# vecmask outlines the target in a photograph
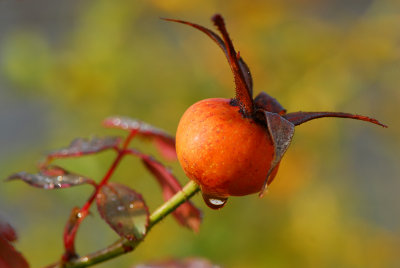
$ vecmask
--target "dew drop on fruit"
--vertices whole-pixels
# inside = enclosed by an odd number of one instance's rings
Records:
[[[208,207],[212,208],[213,209],[219,209],[223,207],[226,203],[228,198],[224,197],[221,197],[210,195],[203,193],[202,194],[203,198]]]

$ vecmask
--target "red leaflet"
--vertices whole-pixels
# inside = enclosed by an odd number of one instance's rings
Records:
[[[164,200],[166,201],[172,197],[172,196],[183,188],[181,186],[171,171],[167,169],[164,165],[152,158],[148,156],[142,156],[142,160],[147,169],[152,173],[159,183],[162,189]],[[173,213],[173,215],[180,224],[189,228],[198,233],[201,222],[201,211],[197,208],[189,201],[187,201],[177,208]]]
[[[136,130],[139,137],[147,138],[154,142],[161,155],[168,160],[176,160],[175,142],[175,138],[164,131],[160,129],[138,120],[127,117],[116,116],[107,118],[102,122],[105,127],[117,128],[131,131]]]
[[[39,171],[39,173],[33,174],[22,172],[16,173],[8,177],[6,181],[17,180],[22,180],[30,185],[38,188],[47,189],[51,189],[66,188],[79,185],[86,184],[90,184],[95,185],[94,181],[90,179],[77,174],[71,173],[60,167],[56,166],[48,166]]]
[[[20,252],[16,251],[12,244],[9,242],[15,241],[17,237],[15,230],[9,224],[5,222],[0,219],[0,268],[27,268],[30,266]]]
[[[0,236],[4,238],[10,242],[16,241],[17,239],[17,235],[15,231],[12,227],[11,225],[6,222],[1,220],[1,217],[0,220]]]
[[[82,138],[78,138],[72,141],[68,147],[63,148],[56,150],[52,152],[47,155],[46,163],[42,164],[44,165],[56,158],[60,158],[77,157],[97,153],[109,149],[113,149],[119,146],[121,139],[120,137],[115,137],[108,136],[104,137],[94,137],[90,139]]]
[[[27,268],[30,266],[29,265],[25,259],[22,255],[22,254],[15,250],[15,249],[7,239],[3,238],[5,237],[0,236],[0,267],[5,268]]]
[[[143,239],[147,232],[147,228],[149,223],[149,213],[148,208],[143,199],[142,196],[126,186],[114,183],[110,183],[103,186],[96,197],[97,206],[101,216],[119,235],[128,239],[129,240],[139,240]]]

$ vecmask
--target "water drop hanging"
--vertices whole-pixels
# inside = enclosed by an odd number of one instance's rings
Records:
[[[206,194],[202,193],[203,198],[208,207],[212,208],[213,209],[219,209],[225,206],[226,203],[228,198],[224,197],[220,197]]]

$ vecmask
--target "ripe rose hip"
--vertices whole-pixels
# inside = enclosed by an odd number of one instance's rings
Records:
[[[207,99],[196,103],[189,108],[181,118],[177,131],[176,144],[178,158],[188,177],[201,185],[202,192],[208,195],[215,203],[231,195],[238,196],[260,192],[274,156],[274,146],[264,126],[258,123],[251,118],[243,118],[239,111],[239,107],[231,105],[229,99],[220,99]]]
[[[335,112],[303,112],[287,113],[277,100],[262,91],[253,101],[252,92],[253,83],[249,68],[234,48],[225,26],[223,18],[218,14],[211,18],[221,34],[222,38],[212,31],[202,26],[181,20],[166,19],[166,20],[189,25],[201,31],[210,37],[222,49],[226,56],[233,73],[236,87],[236,96],[232,99],[213,98],[200,101],[189,107],[182,117],[179,123],[176,136],[176,147],[178,159],[187,176],[199,184],[205,201],[208,206],[214,209],[223,208],[229,196],[240,196],[259,192],[261,197],[276,175],[280,162],[290,143],[294,132],[294,127],[310,120],[323,117],[336,117],[356,119],[366,121],[386,127],[377,120],[364,116]]]

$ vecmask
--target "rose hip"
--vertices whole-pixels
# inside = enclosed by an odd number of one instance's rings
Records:
[[[205,201],[208,206],[214,209],[223,208],[229,196],[241,196],[259,192],[261,197],[276,175],[280,162],[290,143],[294,133],[294,127],[310,120],[325,117],[337,117],[361,120],[387,127],[375,119],[363,116],[337,112],[302,112],[288,113],[276,99],[262,91],[254,100],[252,94],[253,83],[249,68],[239,54],[235,50],[226,28],[222,16],[217,14],[211,19],[223,37],[200,25],[180,20],[166,19],[166,20],[185,24],[200,30],[211,38],[225,53],[234,76],[236,91],[235,98],[229,99],[213,98],[200,101],[189,107],[180,120],[176,136],[176,147],[178,159],[187,176],[199,184]]]

